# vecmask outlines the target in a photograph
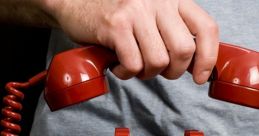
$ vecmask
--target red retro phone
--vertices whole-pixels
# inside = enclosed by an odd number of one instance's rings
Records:
[[[12,122],[18,121],[21,119],[21,115],[14,111],[21,110],[21,102],[23,98],[23,93],[17,89],[27,88],[41,81],[45,81],[44,97],[49,107],[53,111],[102,95],[108,92],[107,83],[105,79],[105,70],[110,66],[119,62],[113,52],[100,46],[92,45],[87,45],[83,47],[69,50],[56,55],[53,59],[48,70],[37,75],[24,83],[10,82],[6,86],[9,95],[4,98],[4,102],[6,106],[2,111],[3,118],[1,121],[1,125],[6,129],[1,133],[17,133],[21,130],[20,126]],[[224,43],[220,43],[218,59],[215,67],[212,73],[210,80],[209,96],[216,99],[238,104],[259,109],[259,53],[255,51]],[[192,66],[189,66],[189,72],[191,73]]]

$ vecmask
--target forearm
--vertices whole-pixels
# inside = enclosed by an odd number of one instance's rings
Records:
[[[58,24],[55,19],[40,8],[39,4],[36,4],[35,1],[37,0],[0,0],[0,23],[10,24],[23,25],[27,26],[44,27],[58,27]]]

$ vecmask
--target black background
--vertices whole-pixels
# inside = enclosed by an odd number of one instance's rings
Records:
[[[6,94],[4,87],[7,82],[12,81],[17,81],[21,82],[26,81],[31,77],[45,69],[46,55],[48,46],[48,42],[50,34],[50,29],[44,28],[35,28],[29,27],[8,25],[4,24],[0,24],[0,85],[0,97],[1,101],[0,108],[2,109],[3,105],[2,103],[2,99]],[[20,135],[28,136],[30,131],[33,119],[36,105],[37,107],[38,98],[45,85],[41,84],[27,90],[23,90],[25,97],[23,101],[23,110],[21,111],[22,115],[22,121],[19,123],[22,127],[22,131]]]

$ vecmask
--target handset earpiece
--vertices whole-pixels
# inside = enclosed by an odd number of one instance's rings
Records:
[[[111,65],[117,62],[117,58],[113,52],[105,48],[98,46],[89,45],[84,47],[69,50],[56,55],[52,60],[50,65],[48,71],[46,82],[46,86],[44,96],[51,110],[54,111],[80,102],[85,101],[98,96],[105,94],[108,90],[107,83],[105,77],[105,70]]]

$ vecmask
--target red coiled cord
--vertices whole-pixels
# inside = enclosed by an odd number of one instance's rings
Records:
[[[20,114],[17,112],[22,110],[22,105],[21,103],[24,97],[24,94],[20,91],[17,89],[26,89],[39,83],[44,80],[47,74],[47,71],[44,71],[40,73],[28,80],[28,82],[21,83],[17,82],[11,82],[7,83],[5,88],[8,94],[8,95],[3,98],[3,102],[5,106],[2,110],[1,123],[2,128],[3,126],[3,130],[1,132],[1,136],[16,136],[21,132],[21,128],[19,124],[18,123],[21,119],[22,118]]]

